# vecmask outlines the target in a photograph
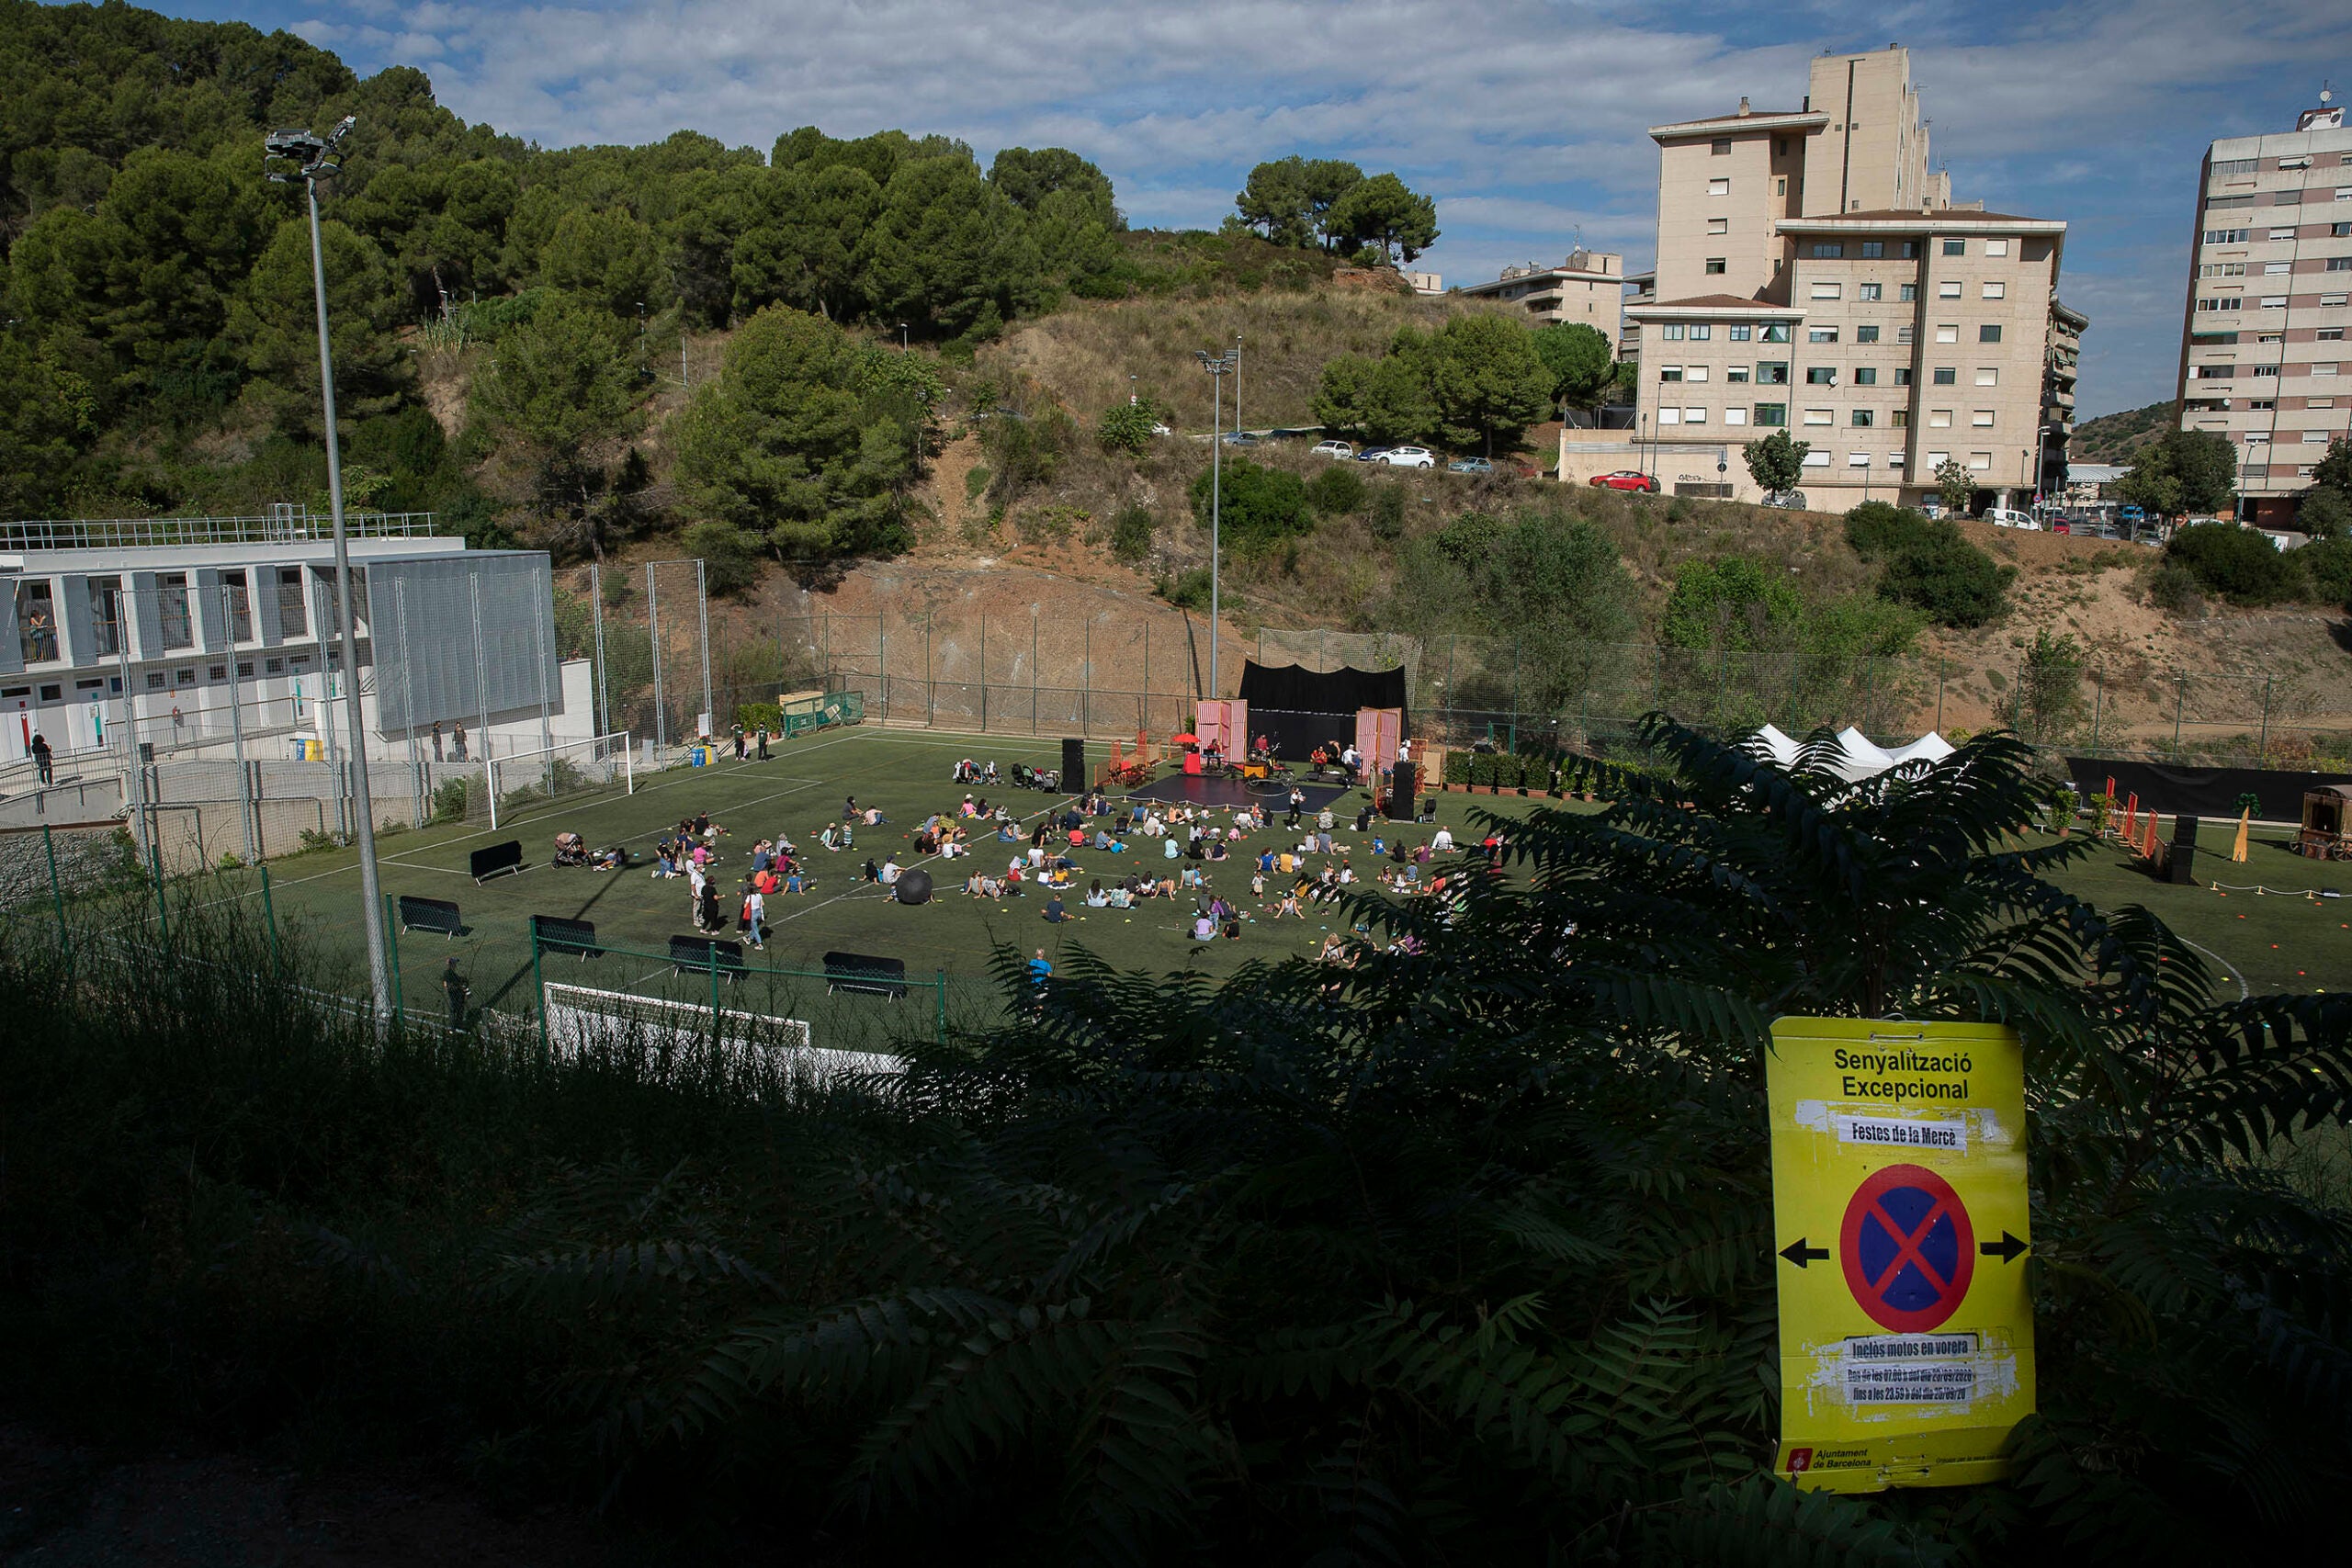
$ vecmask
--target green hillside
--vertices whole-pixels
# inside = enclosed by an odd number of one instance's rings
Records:
[[[2173,426],[2177,404],[2171,399],[2137,408],[2100,416],[2079,423],[2067,447],[2070,459],[2080,462],[2117,464],[2130,462],[2136,452],[2157,440]]]

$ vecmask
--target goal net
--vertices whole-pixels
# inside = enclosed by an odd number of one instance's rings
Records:
[[[569,1060],[594,1055],[620,1055],[656,1074],[684,1069],[698,1071],[704,1052],[715,1048],[730,1070],[757,1066],[784,1073],[795,1081],[824,1086],[840,1078],[903,1072],[904,1062],[895,1055],[815,1047],[810,1025],[802,1021],[722,1008],[715,1010],[709,1005],[549,981],[542,986],[548,1046],[552,1055]]]
[[[489,758],[482,773],[468,780],[467,818],[495,827],[540,807],[573,796],[602,793],[634,794],[634,778],[630,736],[625,731]]]

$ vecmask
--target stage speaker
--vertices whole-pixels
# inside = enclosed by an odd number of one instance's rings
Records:
[[[1395,766],[1385,804],[1385,813],[1390,820],[1412,821],[1414,817],[1414,801],[1418,782],[1414,764],[1400,761]]]
[[[2177,885],[2194,885],[2193,863],[2196,849],[2193,842],[2177,839],[2167,848],[2165,868],[2165,881]]]
[[[1091,783],[1086,771],[1085,742],[1082,739],[1065,738],[1062,741],[1061,782],[1063,789],[1075,792],[1087,788]]]
[[[2183,814],[2177,817],[2172,841],[2175,845],[2192,849],[2196,846],[2200,818],[2192,815]]]

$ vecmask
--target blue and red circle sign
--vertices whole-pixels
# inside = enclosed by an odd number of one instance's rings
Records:
[[[1886,1167],[1867,1177],[1849,1201],[1841,1226],[1839,1258],[1849,1290],[1865,1313],[1881,1326],[1898,1333],[1928,1332],[1939,1326],[1956,1312],[1968,1292],[1976,1248],[1971,1220],[1959,1194],[1942,1176],[1923,1166],[1904,1164]]]

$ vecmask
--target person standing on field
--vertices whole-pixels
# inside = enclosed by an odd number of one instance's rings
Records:
[[[460,763],[469,761],[467,736],[463,722],[454,722],[453,728],[452,741],[455,760]]]
[[[444,761],[444,741],[441,722],[436,720],[432,727],[431,739],[433,759],[436,763]]]
[[[452,1032],[462,1032],[466,1026],[468,1009],[469,986],[458,969],[458,959],[453,955],[447,959],[441,983],[447,1002],[447,1026]]]

